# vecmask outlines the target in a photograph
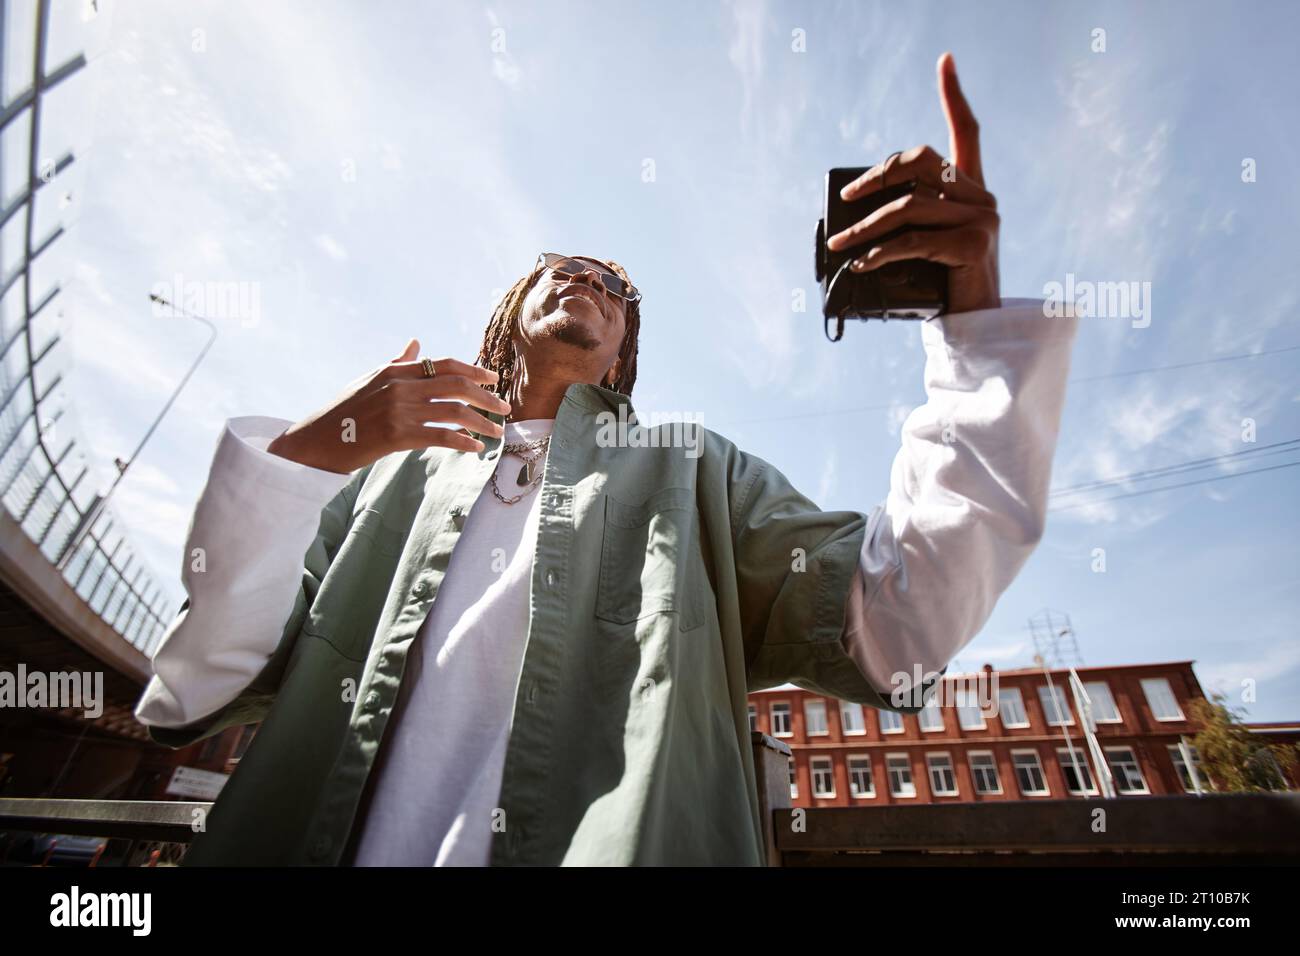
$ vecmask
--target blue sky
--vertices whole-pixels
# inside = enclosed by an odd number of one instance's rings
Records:
[[[1002,211],[1002,294],[1033,297],[1063,278],[1152,283],[1150,327],[1115,318],[1084,321],[1071,375],[1080,378],[1298,345],[1295,255],[1300,195],[1293,169],[1296,11],[1292,5],[1141,4],[603,3],[419,3],[114,3],[85,23],[62,3],[55,40],[84,47],[92,59],[88,81],[51,108],[48,123],[77,149],[71,235],[50,266],[71,281],[62,307],[73,347],[67,404],[106,485],[105,464],[129,451],[204,338],[196,325],[151,314],[146,293],[172,278],[253,283],[260,297],[257,322],[223,321],[214,350],[118,493],[135,545],[179,596],[181,545],[224,418],[247,413],[299,418],[417,335],[427,354],[474,358],[494,300],[544,249],[616,258],[645,294],[636,402],[639,412],[688,413],[778,467],[822,508],[869,511],[884,497],[902,418],[923,398],[918,328],[908,323],[853,325],[835,346],[822,337],[810,256],[823,172],[925,142],[948,152],[933,74],[937,55],[950,48],[982,128],[985,175]],[[1239,696],[1242,680],[1257,682],[1253,720],[1300,719],[1296,470],[1281,470],[1052,514],[1043,544],[956,667],[1029,665],[1028,618],[1045,606],[1070,613],[1087,665],[1194,659],[1204,685]],[[1243,450],[1242,420],[1255,420],[1258,445],[1300,437],[1296,351],[1239,361],[1072,384],[1053,481],[1058,487]],[[1257,182],[1242,182],[1242,159],[1256,160]],[[808,311],[792,311],[793,290],[806,289]],[[1106,549],[1106,573],[1092,571],[1094,548]],[[1092,51],[1094,29],[1106,30],[1106,52]]]

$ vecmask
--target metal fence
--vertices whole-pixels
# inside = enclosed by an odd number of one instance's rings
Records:
[[[755,731],[752,736],[768,866],[790,867],[951,866],[1049,866],[1294,865],[1300,861],[1300,793],[1237,793],[1186,795],[1136,795],[1117,798],[1083,797],[1065,800],[1011,800],[979,803],[791,808],[788,745]]]
[[[0,501],[53,565],[63,560],[62,575],[93,611],[143,653],[152,654],[172,615],[167,599],[137,558],[109,510],[94,513],[96,499],[87,464],[80,463],[75,438],[57,439],[61,411],[52,410],[64,377],[58,367],[60,336],[49,319],[61,290],[58,281],[42,283],[37,275],[42,258],[66,232],[60,217],[61,179],[75,160],[72,150],[41,142],[43,100],[49,92],[74,80],[87,64],[84,54],[73,54],[57,64],[47,64],[51,15],[50,0],[4,2],[0,14],[0,227],[0,429]]]
[[[909,806],[791,808],[787,744],[757,732],[751,734],[766,865],[778,867],[963,866],[1025,867],[1042,866],[1295,865],[1300,859],[1300,793],[1241,793]],[[199,801],[122,801],[0,797],[0,866],[56,862],[62,846],[63,865],[149,865],[181,862],[197,823],[214,805]]]

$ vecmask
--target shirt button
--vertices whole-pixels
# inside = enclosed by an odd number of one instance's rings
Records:
[[[370,691],[367,695],[364,701],[364,709],[368,711],[374,711],[380,702],[380,695],[375,691]]]
[[[526,694],[526,699],[529,704],[532,704],[536,702],[538,695],[538,685],[534,682],[529,685]]]
[[[428,583],[422,579],[414,585],[412,589],[412,594],[418,598],[424,596],[428,590]]]
[[[548,569],[546,573],[545,578],[548,587],[554,587],[555,581],[555,576],[554,571]]]
[[[460,516],[463,512],[463,508],[460,506],[455,506],[450,509],[450,514],[454,517]]]

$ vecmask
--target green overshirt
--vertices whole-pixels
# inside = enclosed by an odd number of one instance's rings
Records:
[[[489,862],[501,864],[762,864],[763,854],[746,694],[787,682],[844,700],[910,713],[871,687],[842,646],[846,604],[869,518],[859,511],[821,511],[769,463],[696,425],[697,449],[608,444],[600,425],[634,416],[628,397],[597,385],[573,383],[557,411],[545,468],[530,591],[530,623],[515,698]],[[150,727],[154,740],[179,747],[239,724],[262,723],[188,852],[186,865],[335,865],[340,862],[392,711],[412,644],[433,605],[465,520],[497,464],[503,438],[476,434],[487,446],[478,454],[435,448],[388,456],[359,471],[322,513],[319,533],[305,557],[302,586],[277,648],[253,682],[232,703],[183,728]],[[663,447],[672,425],[655,428]]]

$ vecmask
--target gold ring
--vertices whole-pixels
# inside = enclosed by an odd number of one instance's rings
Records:
[[[881,181],[881,189],[883,190],[887,187],[886,178],[888,172],[889,164],[897,157],[901,156],[901,151],[896,151],[889,156],[882,164]]]
[[[424,378],[434,378],[437,374],[435,370],[434,363],[431,359],[426,357],[421,360],[421,364],[423,371]]]

